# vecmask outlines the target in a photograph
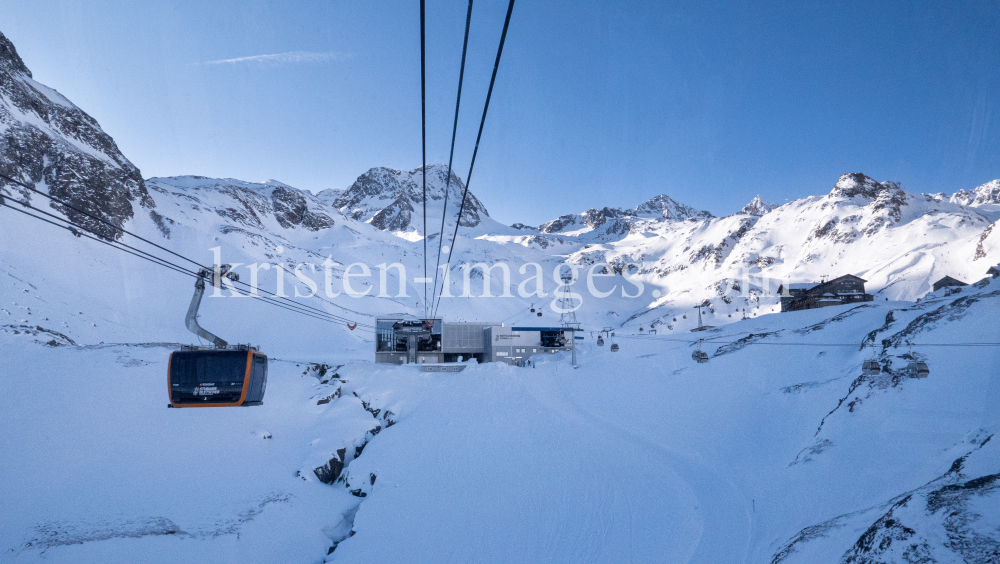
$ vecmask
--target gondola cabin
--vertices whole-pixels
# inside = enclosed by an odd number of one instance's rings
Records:
[[[862,366],[862,370],[864,375],[871,376],[879,375],[881,371],[881,368],[879,364],[876,360],[865,360]]]
[[[252,350],[181,350],[171,353],[168,363],[168,388],[171,407],[200,407],[261,406],[266,387],[268,360],[265,354]]]

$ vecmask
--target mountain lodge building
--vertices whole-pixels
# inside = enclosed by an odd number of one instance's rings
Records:
[[[944,276],[944,277],[934,283],[933,284],[933,292],[945,287],[960,287],[967,286],[968,284],[952,277],[948,276]]]
[[[818,284],[784,284],[779,287],[778,292],[780,296],[781,312],[787,312],[853,303],[869,302],[875,300],[872,295],[865,293],[865,279],[849,274]]]

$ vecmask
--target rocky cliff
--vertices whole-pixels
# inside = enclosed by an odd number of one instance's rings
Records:
[[[136,214],[136,207],[150,211],[155,205],[149,197],[140,171],[119,150],[114,141],[92,117],[54,90],[36,82],[8,39],[0,33],[0,172],[37,188],[115,226],[121,226]],[[119,238],[120,232],[107,224],[54,203],[34,201],[33,205],[51,207],[66,214],[68,218],[93,230],[108,239]],[[0,178],[0,191],[22,200],[37,200],[42,198]]]

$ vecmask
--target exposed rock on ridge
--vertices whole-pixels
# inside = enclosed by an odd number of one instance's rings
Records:
[[[338,208],[346,215],[360,221],[369,221],[371,225],[381,230],[398,231],[418,226],[413,223],[413,211],[423,204],[422,170],[418,168],[407,172],[376,166],[358,178],[344,193],[333,202],[333,206]],[[427,187],[429,204],[434,201],[438,210],[443,203],[447,183],[448,167],[443,165],[427,165]],[[470,192],[467,196],[460,223],[464,227],[476,227],[481,221],[482,216],[489,217],[489,213],[480,201]],[[465,184],[452,171],[448,199],[449,215],[457,214]]]
[[[254,183],[231,179],[215,179],[197,176],[180,176],[163,178],[151,178],[146,181],[154,191],[179,195],[203,208],[213,209],[218,215],[242,227],[261,229],[265,228],[263,219],[272,215],[281,228],[288,229],[299,227],[313,231],[329,228],[336,224],[331,214],[337,213],[327,208],[312,195],[274,180],[269,180],[263,183]],[[228,196],[230,204],[221,206],[213,206],[207,196],[199,197],[196,192],[204,190]]]
[[[1000,179],[996,179],[982,185],[970,191],[964,190],[960,190],[953,195],[950,200],[953,203],[972,206],[976,206],[992,204],[1000,204]]]
[[[588,228],[596,230],[607,225],[604,229],[608,234],[617,235],[628,234],[636,221],[640,219],[656,219],[677,221],[689,219],[709,219],[714,217],[711,213],[682,204],[665,195],[661,194],[632,209],[622,209],[605,207],[599,210],[592,208],[580,214],[567,214],[544,224],[539,229],[544,233],[554,233],[566,231],[572,228],[579,229]]]
[[[780,206],[763,199],[759,194],[755,198],[740,210],[739,214],[755,216],[762,216]]]
[[[150,209],[155,206],[148,194],[140,171],[122,155],[112,138],[101,129],[97,121],[52,89],[36,82],[8,39],[0,33],[0,172],[29,184],[119,228],[135,214],[134,203]],[[120,231],[100,221],[54,203],[50,206],[64,213],[67,217],[109,239],[121,237]],[[20,199],[36,199],[33,194],[11,183],[0,180],[0,190],[10,195],[16,193]]]

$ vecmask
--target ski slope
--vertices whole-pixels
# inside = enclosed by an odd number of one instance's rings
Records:
[[[0,333],[0,354],[16,372],[0,381],[4,399],[0,493],[4,501],[0,562],[209,562],[797,562],[838,561],[880,515],[880,506],[931,482],[950,485],[1000,473],[1000,442],[984,442],[999,425],[998,348],[916,347],[933,371],[926,381],[895,376],[860,378],[860,362],[870,354],[858,347],[874,329],[877,342],[904,334],[916,343],[954,344],[998,340],[994,321],[1000,309],[1000,283],[995,280],[953,295],[934,294],[919,303],[889,302],[762,316],[703,333],[711,360],[702,366],[690,360],[691,343],[619,332],[620,353],[582,341],[575,371],[564,354],[538,359],[536,369],[474,364],[459,374],[423,374],[411,366],[372,365],[367,355],[316,350],[311,358],[273,358],[265,406],[245,409],[168,409],[164,379],[168,347],[115,345],[47,347],[22,334]],[[973,495],[965,516],[991,543],[1000,520],[1000,489],[987,487]],[[914,506],[905,525],[940,550],[949,535],[939,516]],[[351,453],[340,482],[324,484],[312,473],[343,448]],[[879,357],[898,372],[907,349],[889,347]],[[798,542],[800,531],[831,520],[835,524]],[[947,474],[963,455],[972,474]],[[324,375],[301,361],[330,363]]]

